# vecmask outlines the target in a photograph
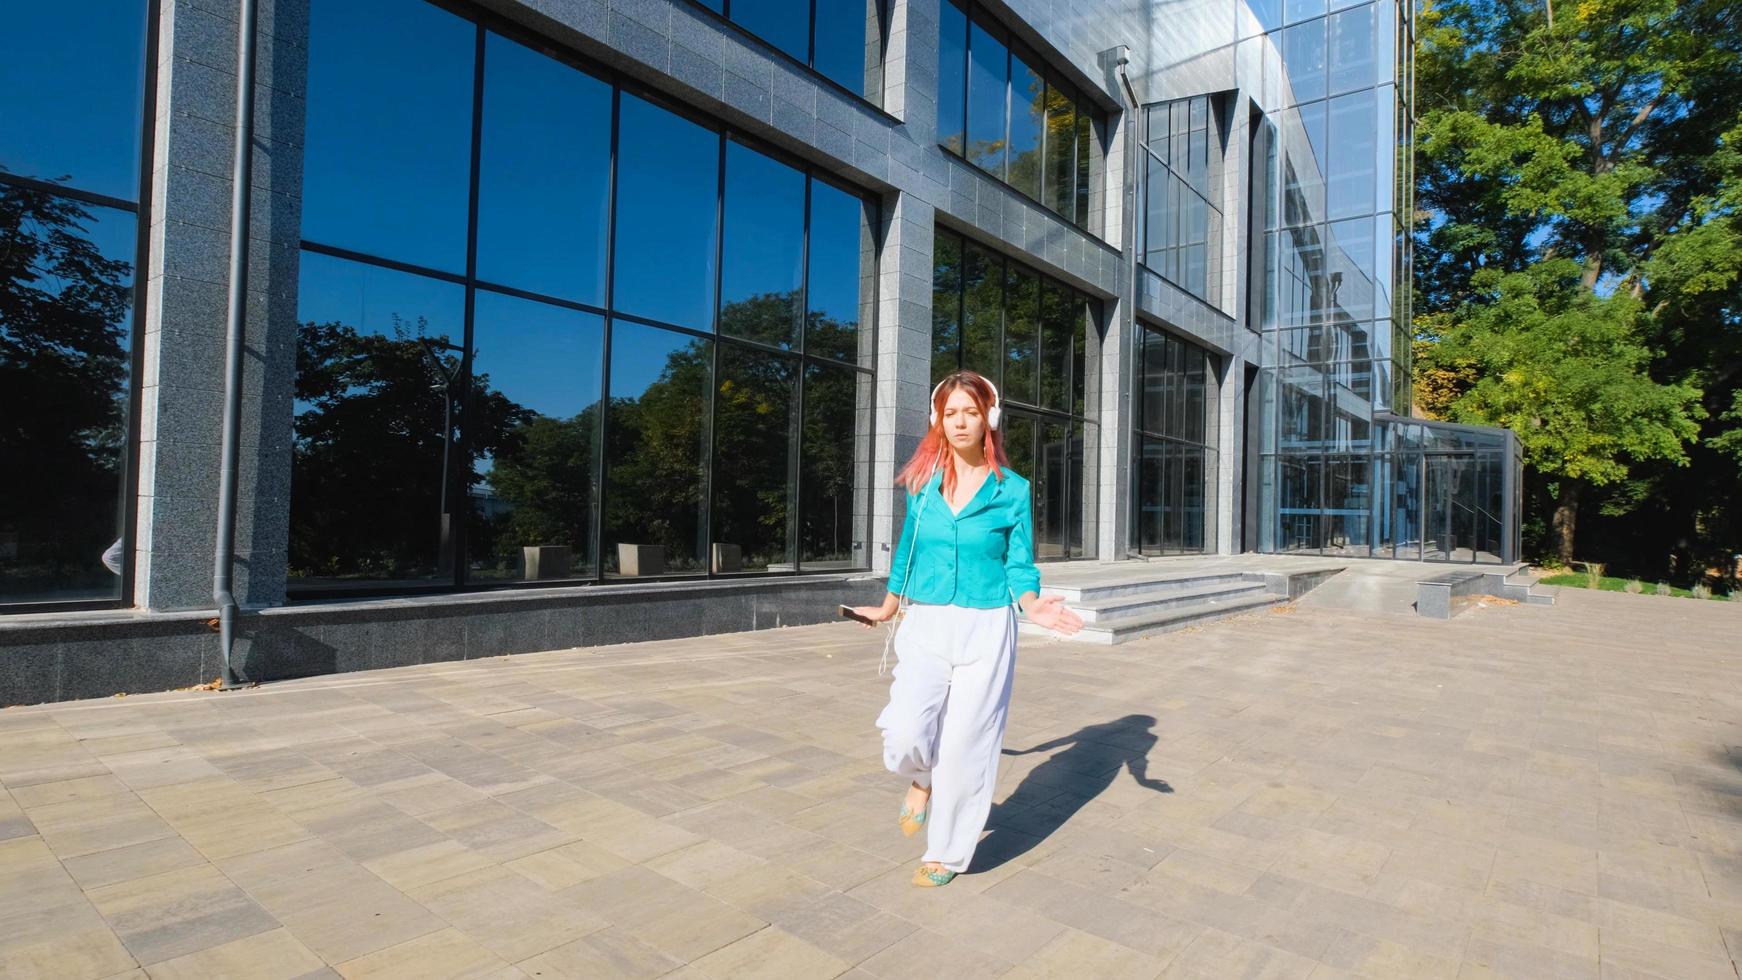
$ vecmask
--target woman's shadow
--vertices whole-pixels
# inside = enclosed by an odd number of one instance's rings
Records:
[[[1004,802],[995,805],[987,821],[991,831],[976,849],[972,871],[989,871],[1027,852],[1070,819],[1082,807],[1110,786],[1121,770],[1128,770],[1138,785],[1162,793],[1174,792],[1165,781],[1148,777],[1147,756],[1158,740],[1149,728],[1155,724],[1153,716],[1133,714],[1111,722],[1085,727],[1073,734],[1021,750],[1003,749],[1003,755],[1018,756],[1070,746],[1033,769]]]

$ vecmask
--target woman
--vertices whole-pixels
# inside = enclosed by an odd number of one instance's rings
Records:
[[[922,887],[943,886],[968,867],[990,809],[1012,682],[1016,636],[1013,600],[1032,622],[1067,635],[1080,628],[1082,621],[1057,595],[1038,596],[1039,576],[1034,564],[1032,513],[1028,481],[1009,470],[999,426],[1001,410],[995,386],[979,374],[965,370],[946,377],[932,392],[929,431],[896,480],[910,491],[906,519],[893,556],[887,596],[881,606],[854,610],[875,623],[893,618],[904,595],[911,603],[894,642],[898,658],[888,704],[876,721],[883,734],[885,767],[912,780],[898,818],[905,835],[927,828],[929,845],[912,881]]]

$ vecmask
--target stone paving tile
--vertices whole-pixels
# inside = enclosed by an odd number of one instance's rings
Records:
[[[410,889],[409,895],[484,947],[512,964],[572,941],[604,926],[604,921],[583,907],[530,885],[526,879],[506,869],[493,867]]]
[[[106,977],[127,971],[136,966],[136,961],[112,928],[90,904],[81,898],[78,902],[58,906],[29,908],[10,915],[0,915],[0,976],[11,978],[41,978],[52,980],[69,977]]]
[[[435,932],[338,964],[336,971],[347,980],[418,980],[431,977],[460,978],[496,978],[519,975],[511,965],[458,929],[449,928]]]
[[[148,966],[279,928],[281,924],[213,866],[204,864],[92,889],[87,895],[140,965]]]
[[[1024,640],[1006,748],[1056,747],[1004,757],[988,832],[970,872],[938,891],[908,885],[920,843],[900,837],[891,818],[900,787],[881,770],[871,724],[887,686],[870,675],[880,638],[840,625],[493,659],[290,682],[244,692],[171,694],[0,711],[0,976],[779,976],[1484,977],[1733,978],[1742,940],[1742,701],[1729,664],[1741,622],[1730,606],[1564,593],[1559,607],[1486,608],[1443,623],[1311,609],[1265,612],[1107,649]]]
[[[519,964],[521,970],[531,977],[610,977],[640,980],[669,975],[684,964],[615,927],[606,927],[577,940],[528,959]]]
[[[708,954],[691,964],[695,970],[709,977],[726,978],[766,978],[770,980],[784,980],[791,977],[834,977],[845,971],[850,965],[774,926],[770,926]]]
[[[218,946],[205,948],[152,966],[147,971],[152,980],[204,980],[215,977],[245,977],[263,980],[293,980],[323,970],[326,964],[286,929],[274,929]]]

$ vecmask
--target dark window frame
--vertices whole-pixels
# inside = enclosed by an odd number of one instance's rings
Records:
[[[129,336],[126,425],[119,462],[123,495],[119,503],[122,559],[120,596],[111,599],[0,602],[0,615],[90,611],[134,608],[136,597],[136,568],[138,527],[139,463],[138,437],[143,406],[139,390],[144,367],[143,341],[148,310],[153,174],[155,148],[159,37],[161,0],[146,0],[140,110],[138,120],[140,139],[136,201],[128,201],[22,175],[0,172],[0,182],[24,189],[48,193],[84,203],[132,213],[135,219],[131,330]]]
[[[871,239],[869,280],[875,284],[881,263],[881,201],[877,194],[857,187],[760,138],[707,115],[628,76],[492,12],[452,0],[422,0],[469,21],[476,35],[467,252],[467,275],[460,275],[306,239],[299,242],[302,250],[456,284],[465,289],[461,393],[469,393],[474,352],[473,330],[476,292],[483,290],[603,317],[604,337],[600,355],[601,410],[595,435],[601,446],[608,426],[612,323],[620,320],[713,342],[703,460],[701,521],[704,533],[711,519],[715,400],[721,344],[730,344],[756,352],[790,358],[794,363],[801,395],[794,409],[802,413],[803,373],[813,364],[876,379],[878,303],[859,301],[868,318],[857,329],[870,332],[870,352],[861,365],[805,351],[809,330],[801,330],[796,348],[786,349],[719,332],[722,228],[716,230],[715,292],[708,331],[614,310],[617,201],[622,96],[637,97],[715,134],[721,169],[725,164],[725,142],[732,139],[805,175],[803,317],[808,328],[811,181],[819,181],[861,201]],[[606,240],[604,307],[574,301],[476,278],[475,263],[485,44],[489,33],[496,33],[612,86],[611,154]],[[454,520],[450,580],[419,586],[371,585],[366,579],[353,586],[287,586],[287,598],[294,603],[377,597],[439,595],[748,578],[777,578],[843,574],[841,567],[806,570],[794,551],[793,571],[715,573],[709,555],[704,555],[704,573],[629,578],[604,575],[605,516],[608,494],[606,454],[601,451],[596,461],[597,498],[592,508],[592,575],[561,579],[502,582],[468,582],[467,520]],[[462,470],[470,450],[468,428],[463,426],[445,479],[451,499],[463,499]],[[790,525],[797,525],[803,508],[797,496],[792,496]],[[802,427],[792,455],[795,464],[803,454]],[[724,180],[716,189],[716,209],[724,209]],[[859,574],[871,566],[869,549],[861,567],[850,570]],[[867,438],[875,440],[874,415]],[[801,492],[795,481],[788,492]]]

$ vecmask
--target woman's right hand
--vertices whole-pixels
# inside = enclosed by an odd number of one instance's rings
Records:
[[[871,628],[873,624],[884,622],[892,618],[896,610],[883,605],[877,606],[862,606],[852,607],[852,611],[858,615],[864,617],[871,622],[863,624],[867,628]]]

